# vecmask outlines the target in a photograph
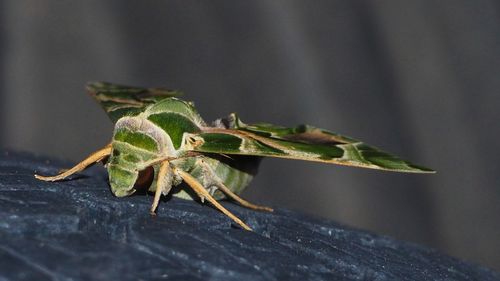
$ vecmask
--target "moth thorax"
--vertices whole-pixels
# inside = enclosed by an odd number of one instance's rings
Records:
[[[156,154],[174,156],[176,152],[169,135],[163,130],[147,119],[141,116],[137,116],[135,117],[123,117],[117,121],[114,131],[113,141],[122,141],[138,148],[143,149]]]

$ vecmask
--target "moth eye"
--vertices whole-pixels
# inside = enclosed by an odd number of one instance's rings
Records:
[[[134,189],[138,191],[146,191],[151,185],[153,181],[154,177],[154,169],[151,165],[150,167],[148,167],[143,170],[139,171],[138,177],[134,185]]]
[[[114,157],[118,157],[120,155],[120,151],[118,150],[113,150],[112,156],[113,154]]]

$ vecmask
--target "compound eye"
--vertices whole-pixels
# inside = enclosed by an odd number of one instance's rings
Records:
[[[150,166],[139,172],[138,177],[134,185],[134,189],[138,191],[147,191],[148,189],[151,185],[153,181],[154,177],[154,167]]]

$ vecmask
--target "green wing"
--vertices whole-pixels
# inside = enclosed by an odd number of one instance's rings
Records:
[[[291,128],[276,126],[268,124],[258,124],[248,125],[241,122],[233,113],[226,119],[217,120],[215,127],[203,128],[202,132],[190,135],[186,139],[188,143],[186,148],[200,152],[217,153],[230,155],[235,154],[274,157],[312,161],[368,168],[402,172],[425,173],[433,173],[433,170],[413,164],[354,139],[336,134],[325,130],[306,125],[302,125]]]
[[[120,118],[127,115],[134,115],[143,111],[144,107],[153,103],[155,103],[163,99],[182,95],[181,92],[169,90],[162,88],[147,88],[133,87],[103,82],[90,82],[85,86],[89,94],[95,98],[103,108],[113,122],[115,122]]]

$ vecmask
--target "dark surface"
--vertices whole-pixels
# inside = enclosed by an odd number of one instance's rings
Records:
[[[191,201],[172,199],[160,205],[157,217],[151,217],[148,212],[152,197],[144,195],[124,198],[114,198],[109,190],[105,173],[102,168],[92,168],[72,180],[56,183],[39,182],[33,178],[33,171],[51,175],[66,166],[61,163],[46,161],[28,154],[2,152],[0,159],[0,280],[5,280],[88,279],[99,280],[150,279],[219,280],[500,280],[500,275],[482,267],[470,264],[417,245],[399,241],[286,210],[278,209],[273,213],[264,213],[248,210],[227,202],[223,204],[254,228],[256,232],[249,232],[234,227],[229,219],[210,207]]]

